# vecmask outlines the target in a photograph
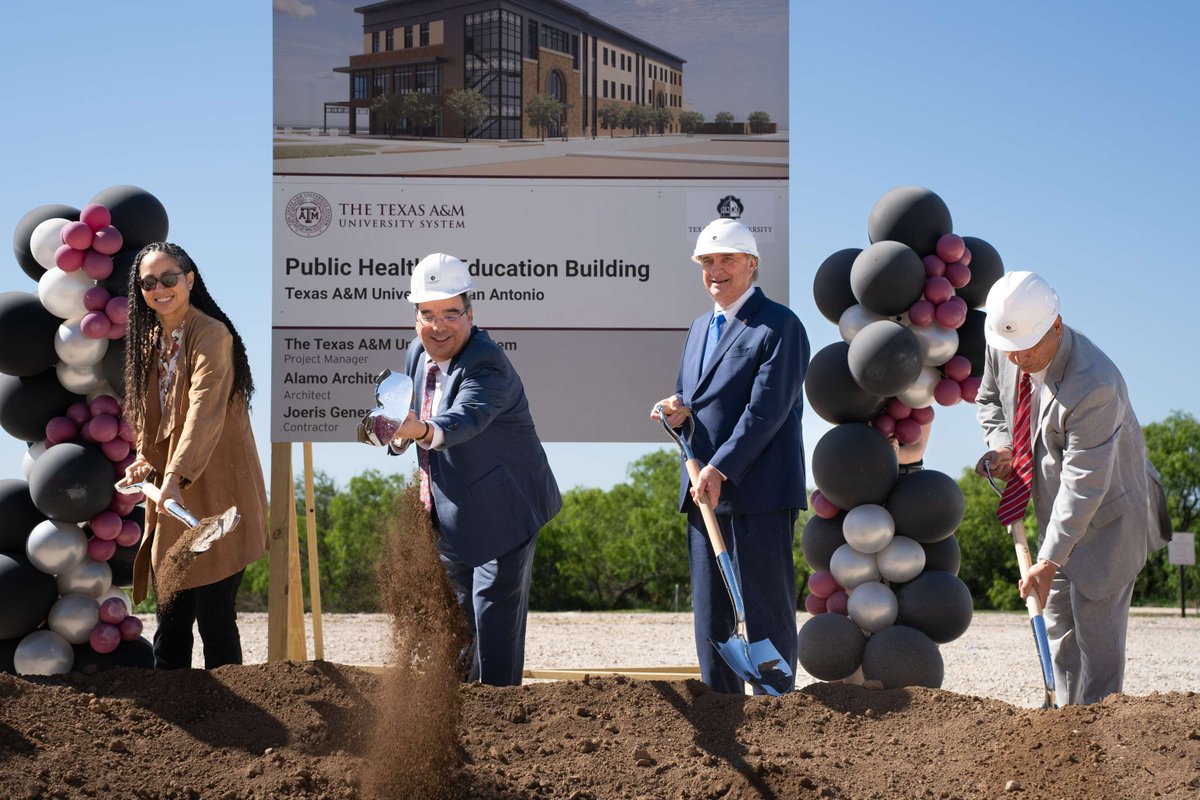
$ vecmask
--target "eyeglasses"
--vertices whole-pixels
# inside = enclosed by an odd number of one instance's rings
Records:
[[[181,271],[166,272],[157,277],[151,275],[143,277],[137,282],[144,291],[153,291],[158,285],[160,281],[165,288],[172,288],[176,286],[180,279],[185,273]]]
[[[439,321],[445,323],[452,323],[456,322],[467,315],[466,310],[447,312],[441,315],[435,315],[429,312],[421,312],[416,315],[417,321],[423,325],[427,326],[432,325]]]

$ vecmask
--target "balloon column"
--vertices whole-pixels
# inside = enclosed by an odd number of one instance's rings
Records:
[[[813,456],[812,516],[801,535],[804,556],[814,571],[804,605],[813,616],[799,631],[799,661],[808,673],[821,680],[875,681],[887,688],[916,685],[940,688],[945,670],[938,646],[965,633],[972,616],[971,592],[957,576],[960,554],[955,534],[964,514],[964,499],[955,481],[941,472],[917,469],[902,476],[893,437],[900,445],[916,444],[935,417],[934,407],[974,401],[983,370],[983,305],[988,289],[1004,273],[1001,258],[985,240],[954,234],[950,212],[938,195],[919,186],[892,189],[877,201],[868,218],[869,247],[840,250],[825,259],[814,277],[814,296],[820,312],[838,328],[842,340],[814,354],[805,385],[812,410],[835,426],[818,441]]]
[[[128,274],[138,249],[167,237],[167,212],[156,198],[135,186],[114,186],[100,193],[81,209],[58,204],[35,207],[18,222],[13,237],[14,256],[23,272],[38,284],[34,292],[0,292],[0,428],[29,445],[23,464],[25,480],[0,480],[0,594],[6,601],[0,612],[0,652],[13,652],[12,662],[0,662],[0,668],[27,674],[57,674],[85,666],[153,666],[151,651],[123,587],[132,582],[132,562],[142,535],[141,497],[116,494],[112,484],[134,458],[135,433],[122,417],[124,342],[128,313],[126,297]]]

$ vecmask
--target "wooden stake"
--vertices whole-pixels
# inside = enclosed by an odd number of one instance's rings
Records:
[[[314,474],[311,442],[304,442],[303,449],[305,480],[306,522],[306,537],[308,553],[309,583],[314,646],[314,659],[324,660],[318,549],[315,512]]]
[[[301,578],[297,519],[294,510],[294,497],[290,491],[286,498],[293,511],[289,516],[288,561],[288,659],[298,661],[307,660],[307,638],[305,629],[303,607],[303,587]]]
[[[288,562],[288,542],[289,520],[294,513],[292,501],[291,443],[276,443],[271,444],[271,488],[269,554],[268,611],[268,662],[287,658],[288,632],[287,604]]]

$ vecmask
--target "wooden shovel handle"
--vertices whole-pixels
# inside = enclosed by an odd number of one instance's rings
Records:
[[[708,536],[715,555],[720,556],[726,552],[726,548],[718,521],[712,508],[705,503],[696,503],[704,520]],[[700,467],[698,460],[693,458],[686,461],[685,465],[693,488],[698,487]]]
[[[1024,525],[1019,522],[1010,526],[1010,533],[1012,537],[1021,579],[1025,581],[1033,565],[1032,559],[1024,531]],[[1037,616],[1042,614],[1042,605],[1035,591],[1030,593],[1026,600],[1026,606],[1031,616]]]

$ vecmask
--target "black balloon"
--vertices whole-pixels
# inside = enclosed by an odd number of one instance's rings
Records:
[[[946,572],[957,576],[961,566],[961,549],[956,535],[952,535],[935,543],[922,544],[926,557],[925,570],[937,570]]]
[[[966,322],[958,329],[959,342],[957,354],[966,357],[971,363],[971,376],[982,377],[985,363],[986,345],[984,330],[984,323],[986,319],[986,312],[976,309],[972,309],[967,312]]]
[[[126,346],[126,341],[123,336],[121,339],[110,341],[102,361],[104,371],[106,379],[119,400],[124,398],[124,366]]]
[[[909,246],[921,257],[935,253],[937,240],[943,235],[953,230],[950,212],[942,199],[930,190],[915,185],[893,189],[882,196],[871,210],[868,221],[868,236],[871,243],[887,240],[897,241]]]
[[[47,311],[36,294],[23,292],[5,292],[0,294],[0,357],[0,372],[15,376],[30,376],[48,369],[54,365],[58,359],[54,346],[55,336],[62,320]]]
[[[115,472],[111,461],[96,447],[71,443],[62,443],[49,448],[33,465],[29,479],[30,494],[37,508],[50,519],[71,522],[85,522],[108,507],[114,494]]]
[[[881,320],[867,325],[855,335],[849,346],[848,361],[850,371],[854,379],[865,392],[884,397],[893,396],[910,386],[919,377],[923,365],[920,343],[915,334],[904,326],[891,320]]]
[[[9,639],[5,640],[0,640],[0,673],[16,674],[14,659],[16,647],[20,644],[21,639]]]
[[[80,210],[74,207],[58,204],[51,204],[38,207],[25,214],[16,226],[13,236],[13,244],[14,254],[22,270],[35,282],[39,281],[46,270],[34,258],[31,248],[31,236],[36,227],[46,220],[60,218],[77,221],[80,215]]]
[[[888,439],[875,429],[855,422],[836,426],[825,434],[818,442],[813,453],[813,478],[818,488],[837,508],[848,509],[866,503],[882,504],[886,500],[897,480],[898,464],[896,455]]]
[[[941,472],[927,469],[913,472],[899,479],[884,505],[894,520],[896,535],[906,536],[922,544],[937,542],[954,534],[963,519],[965,503],[961,490],[953,479]]]
[[[133,565],[143,537],[139,537],[138,541],[128,546],[118,546],[114,554],[108,562],[112,572],[112,582],[114,586],[125,587],[131,586],[133,582]],[[144,535],[145,526],[144,511],[144,506],[138,505],[126,518],[138,524]]]
[[[166,240],[169,226],[167,213],[161,202],[151,194],[136,186],[120,185],[103,190],[89,201],[103,205],[111,212],[113,226],[122,234],[123,246],[127,249],[137,250],[150,243]]]
[[[863,654],[863,673],[866,680],[879,681],[886,690],[914,686],[940,688],[944,678],[944,663],[937,645],[925,634],[913,628],[903,625],[893,625],[874,634],[867,641]]]
[[[34,506],[26,480],[4,479],[0,481],[0,551],[24,552],[28,536],[32,529],[47,518]]]
[[[33,566],[23,553],[3,552],[0,556],[0,595],[4,600],[0,610],[0,640],[19,639],[39,628],[45,621],[51,608],[59,596],[54,576],[42,572]]]
[[[136,640],[121,642],[115,650],[106,654],[97,653],[88,643],[73,646],[75,657],[72,672],[80,672],[104,671],[117,667],[126,667],[150,669],[154,668],[153,645],[144,637],[140,637]]]
[[[866,639],[858,626],[845,615],[833,613],[822,613],[814,616],[803,624],[798,633],[798,660],[802,668],[816,679],[828,681],[841,680],[852,675],[862,663]]]
[[[840,512],[835,518],[827,519],[814,515],[806,522],[801,539],[802,552],[807,564],[815,570],[829,570],[833,553],[846,542],[842,530],[842,524],[847,512]]]
[[[898,624],[906,625],[921,631],[936,643],[945,643],[960,637],[968,629],[973,613],[971,592],[962,580],[948,572],[937,570],[927,570],[897,591],[899,607]]]
[[[52,368],[32,376],[20,377],[0,375],[0,425],[10,436],[28,442],[44,440],[46,423],[52,418],[63,414],[71,404],[84,398],[65,389],[59,381],[55,370]]]
[[[826,319],[836,325],[845,310],[858,302],[851,287],[850,276],[852,266],[856,257],[862,252],[861,248],[847,248],[833,253],[820,265],[814,277],[813,288],[814,299],[819,310]]]
[[[805,378],[805,390],[811,409],[823,419],[831,423],[864,422],[871,420],[883,409],[885,397],[871,394],[862,389],[851,373],[848,360],[850,345],[844,342],[838,341],[818,351],[811,359]]]
[[[971,279],[965,286],[956,290],[956,294],[960,297],[972,308],[982,306],[991,287],[1005,273],[1001,257],[994,247],[984,240],[964,235],[963,240],[971,255],[969,267]]]
[[[884,316],[903,314],[923,295],[926,279],[925,270],[920,256],[904,243],[886,240],[873,244],[861,252],[854,260],[850,277],[852,290],[859,303],[868,310]]]

